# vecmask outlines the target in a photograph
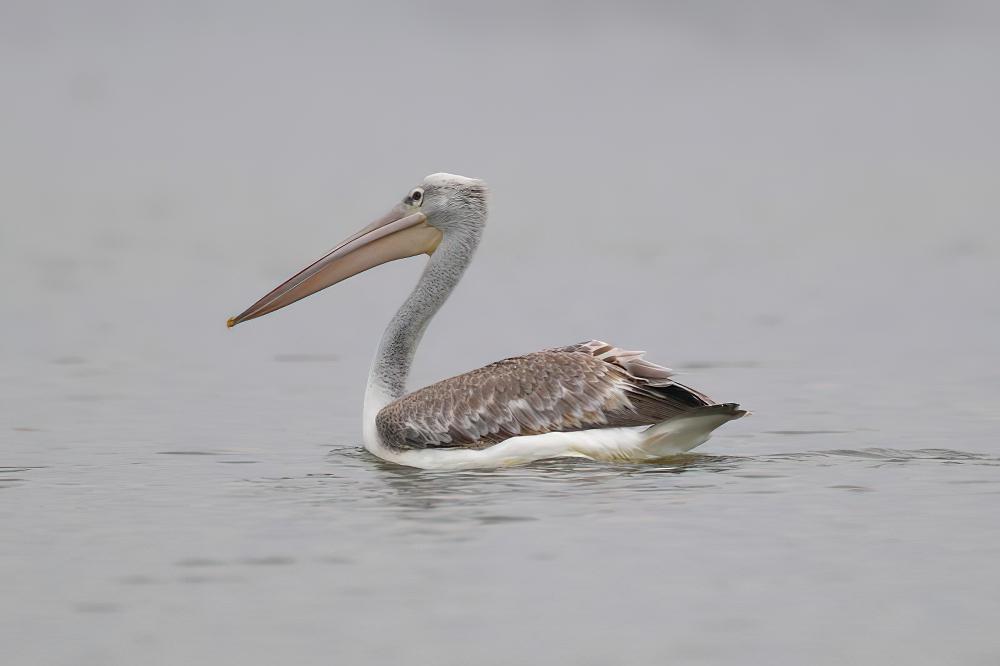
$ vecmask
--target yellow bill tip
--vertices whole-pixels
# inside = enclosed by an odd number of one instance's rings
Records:
[[[231,328],[235,326],[236,324],[236,317],[230,317],[227,321],[226,326],[227,324],[227,328]]]

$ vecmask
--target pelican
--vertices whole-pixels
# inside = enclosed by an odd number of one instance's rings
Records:
[[[389,261],[425,254],[430,256],[421,277],[384,332],[370,370],[363,410],[364,448],[384,460],[423,469],[463,469],[508,466],[557,457],[578,457],[608,461],[649,461],[684,452],[702,444],[716,428],[747,413],[734,403],[720,404],[696,390],[674,380],[670,369],[643,359],[644,352],[629,351],[595,340],[509,358],[408,393],[405,385],[416,350],[428,324],[460,280],[478,247],[487,218],[487,187],[482,180],[438,172],[427,177],[387,213],[275,288],[226,324],[230,327],[272,312],[362,272]]]

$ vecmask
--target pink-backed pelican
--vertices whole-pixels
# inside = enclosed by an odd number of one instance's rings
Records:
[[[382,459],[420,468],[458,469],[519,464],[547,458],[572,456],[601,460],[638,461],[657,459],[690,450],[704,442],[715,428],[747,413],[734,403],[718,404],[702,393],[673,380],[671,370],[643,359],[643,352],[627,351],[596,340],[509,358],[406,394],[406,381],[418,345],[429,322],[459,282],[480,241],[487,218],[487,187],[483,181],[439,172],[429,176],[390,211],[293,276],[227,323],[229,327],[274,311],[368,269],[396,259],[428,254],[430,258],[417,284],[383,333],[370,371],[364,405],[364,447]]]

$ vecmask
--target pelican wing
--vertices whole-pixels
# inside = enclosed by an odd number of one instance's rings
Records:
[[[399,448],[463,447],[484,448],[515,436],[600,428],[650,425],[715,402],[706,396],[671,379],[671,370],[643,359],[643,352],[627,351],[597,340],[506,359],[415,391],[385,406],[375,418],[379,434],[385,444]]]

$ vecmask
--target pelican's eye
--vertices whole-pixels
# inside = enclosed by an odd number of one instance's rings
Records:
[[[424,193],[422,188],[413,188],[408,197],[409,202],[414,205],[417,206],[421,205],[423,198]]]

